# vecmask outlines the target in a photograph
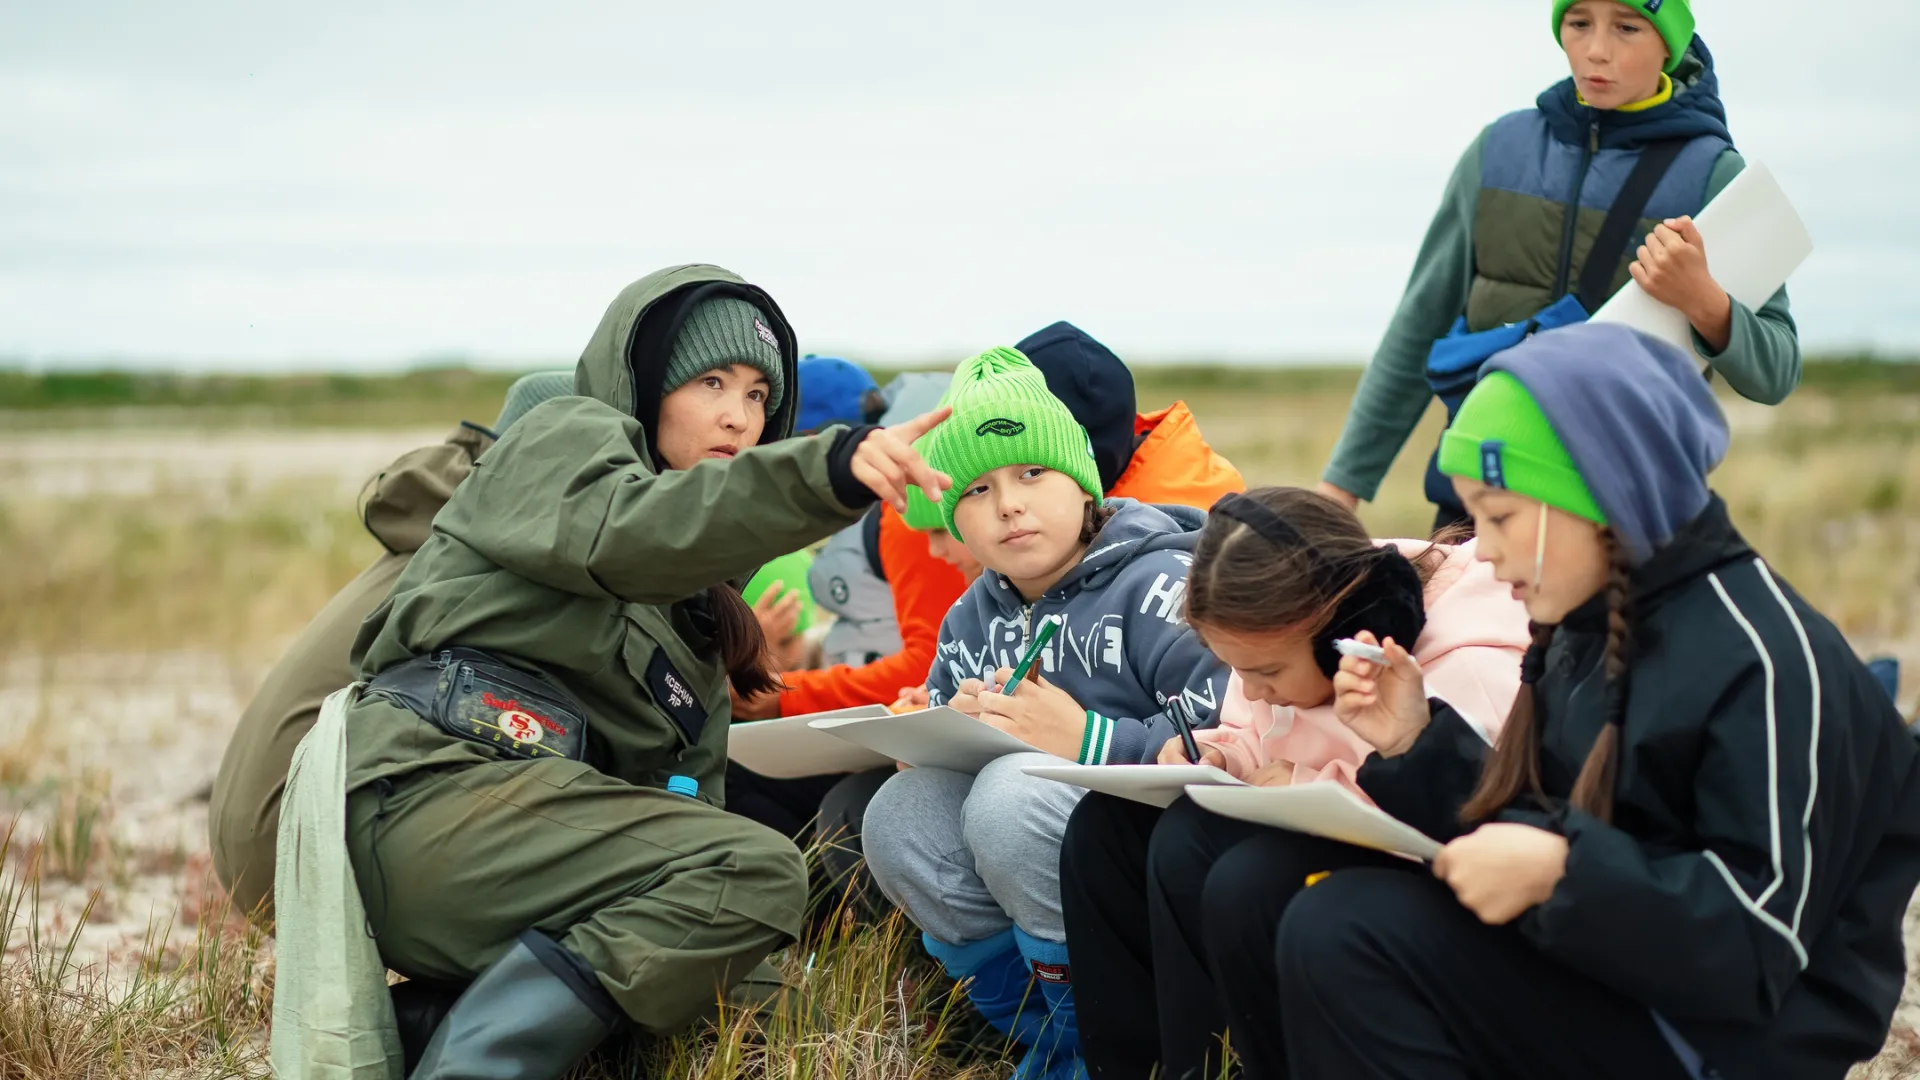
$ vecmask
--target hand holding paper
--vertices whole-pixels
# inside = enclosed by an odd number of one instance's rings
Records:
[[[1648,234],[1629,268],[1630,276],[1652,298],[1680,312],[1716,353],[1725,349],[1731,334],[1731,302],[1726,291],[1717,283],[1710,272],[1705,242],[1690,215],[1665,221]]]
[[[1565,837],[1531,826],[1512,823],[1487,824],[1445,846],[1434,860],[1433,874],[1451,887],[1462,904],[1488,925],[1504,925],[1550,897],[1556,884],[1564,875],[1569,846]]]
[[[1692,221],[1703,253],[1710,250],[1715,282],[1727,296],[1750,309],[1758,310],[1783,286],[1814,248],[1804,223],[1768,169],[1761,163],[1749,161],[1743,171]],[[1696,358],[1690,314],[1651,296],[1637,277],[1594,312],[1593,322],[1619,322],[1666,341]]]

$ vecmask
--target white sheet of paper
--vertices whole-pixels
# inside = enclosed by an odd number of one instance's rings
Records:
[[[1735,300],[1756,311],[1781,287],[1813,251],[1813,242],[1802,219],[1768,168],[1749,159],[1744,169],[1694,220],[1705,244],[1709,268],[1716,282]],[[1694,349],[1690,325],[1682,313],[1649,297],[1636,282],[1631,280],[1592,316],[1594,322],[1619,322],[1671,343],[1705,364]]]
[[[1150,764],[1094,765],[1068,764],[1024,767],[1024,773],[1162,808],[1169,806],[1192,786],[1242,787],[1245,783],[1217,767],[1201,764]]]
[[[891,715],[886,706],[874,705],[730,725],[728,736],[728,758],[765,777],[784,779],[861,771],[891,765],[893,760],[812,727],[813,721],[849,718],[869,718]]]
[[[1423,833],[1363,801],[1334,781],[1318,781],[1289,787],[1238,787],[1193,786],[1186,792],[1204,809],[1235,819],[1289,829],[1363,847],[1431,861],[1442,847]]]
[[[997,758],[1014,753],[1041,752],[1035,747],[988,724],[944,705],[916,712],[870,718],[825,719],[812,721],[812,727],[889,758],[917,767],[940,768],[972,774]]]

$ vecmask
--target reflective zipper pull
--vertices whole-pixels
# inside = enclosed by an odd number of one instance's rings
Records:
[[[1600,125],[1597,118],[1590,124],[1590,131],[1589,152],[1597,154],[1600,148]]]

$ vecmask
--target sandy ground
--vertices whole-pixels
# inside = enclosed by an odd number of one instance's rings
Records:
[[[265,642],[247,658],[188,651],[109,655],[55,655],[26,651],[0,657],[0,831],[11,818],[17,823],[15,860],[76,792],[95,792],[108,811],[93,847],[94,862],[82,881],[44,880],[38,921],[46,932],[64,939],[91,898],[95,908],[79,936],[76,960],[115,962],[133,957],[155,929],[171,925],[174,940],[189,939],[204,910],[204,886],[208,873],[205,795],[219,764],[231,726],[281,643]],[[257,487],[293,479],[314,483],[316,497],[352,496],[366,476],[400,452],[440,437],[420,432],[175,435],[147,432],[116,437],[119,441],[48,434],[0,440],[0,483],[28,483],[37,495],[56,498],[151,493],[193,477],[237,500]],[[1920,1076],[1920,965],[1912,965],[1906,998],[1897,1015],[1886,1055],[1856,1071],[1856,1080]],[[1920,904],[1906,916],[1910,953],[1920,946]],[[1902,651],[1920,658],[1919,642],[1901,642]],[[6,962],[16,962],[23,941],[17,936]]]

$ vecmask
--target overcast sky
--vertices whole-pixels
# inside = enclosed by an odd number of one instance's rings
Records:
[[[976,1],[938,6],[887,0],[557,3],[0,3],[0,357],[42,366],[110,358],[200,367],[386,366],[440,355],[512,363],[572,361],[610,297],[630,279],[670,262],[714,260],[769,288],[809,348],[895,362],[957,357],[1068,317],[1134,359],[1364,357],[1379,338],[1451,166],[1479,128],[1565,74],[1544,0]],[[1781,0],[1697,0],[1739,148],[1772,168],[1809,223],[1818,249],[1790,286],[1808,346],[1920,350],[1920,100],[1912,76],[1920,6],[1904,0],[1817,5]]]

